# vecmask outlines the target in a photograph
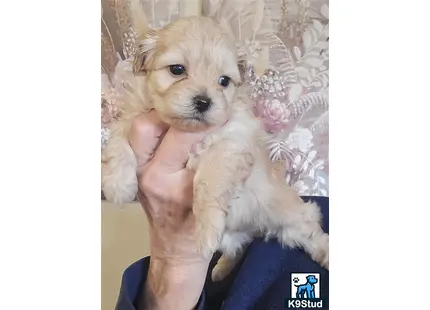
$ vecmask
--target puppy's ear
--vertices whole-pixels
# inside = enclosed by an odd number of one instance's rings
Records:
[[[240,75],[240,80],[239,85],[243,83],[245,81],[248,68],[247,63],[247,56],[239,47],[238,49],[238,61],[238,67]],[[233,40],[233,42],[237,41],[236,36],[230,25],[229,21],[225,18],[220,18],[217,20],[213,18],[215,20],[219,23],[221,30]]]
[[[157,37],[154,30],[150,30],[143,36],[138,37],[137,47],[133,62],[133,73],[138,74],[145,73],[156,47],[156,41]]]
[[[156,35],[154,30],[150,29],[149,24],[140,0],[130,0],[130,6],[133,26],[136,32],[136,41],[137,45],[133,62],[133,73],[136,74],[140,73],[145,72],[145,66],[148,62],[148,58],[155,48],[156,39]]]

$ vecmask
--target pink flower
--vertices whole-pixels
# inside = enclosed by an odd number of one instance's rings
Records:
[[[273,133],[278,132],[284,130],[287,126],[289,120],[290,112],[284,103],[277,99],[261,99],[256,103],[255,110],[256,116],[261,118],[265,126],[266,130]]]

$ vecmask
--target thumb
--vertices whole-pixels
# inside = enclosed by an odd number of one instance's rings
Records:
[[[164,172],[173,173],[181,170],[185,167],[188,157],[189,151],[193,145],[201,141],[207,133],[209,131],[193,132],[185,132],[171,127],[164,137],[152,161],[154,165],[158,165]]]

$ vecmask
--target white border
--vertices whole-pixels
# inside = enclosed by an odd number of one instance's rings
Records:
[[[350,1],[330,0],[330,208],[330,309],[428,309],[428,302],[423,295],[416,294],[421,286],[420,279],[429,279],[429,261],[427,252],[430,202],[429,197],[429,136],[430,100],[425,92],[429,89],[428,32],[428,19],[429,3],[422,1]]]
[[[4,309],[100,309],[100,131],[99,127],[100,53],[99,2],[84,1],[39,1],[2,2],[2,12],[6,12],[0,21],[2,45],[0,73],[2,80],[0,135],[0,227],[1,249],[0,268],[1,304]],[[426,92],[429,88],[428,35],[428,3],[424,1],[348,1],[332,0],[330,4],[331,142],[330,146],[331,240],[330,301],[331,309],[424,309],[429,274],[427,248],[428,241],[429,177],[429,100]],[[415,293],[423,282],[424,296],[409,295],[410,289]]]
[[[10,310],[29,309],[95,310],[100,309],[100,105],[100,2],[81,0],[67,1],[39,0],[35,1],[9,1],[2,3],[0,25],[2,43],[0,72],[2,93],[0,119],[0,250],[0,292],[1,308]]]

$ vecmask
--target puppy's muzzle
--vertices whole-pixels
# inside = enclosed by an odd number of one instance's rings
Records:
[[[207,111],[210,107],[212,104],[212,102],[210,98],[206,96],[200,95],[198,95],[193,98],[193,103],[194,107],[198,112],[203,113]]]

